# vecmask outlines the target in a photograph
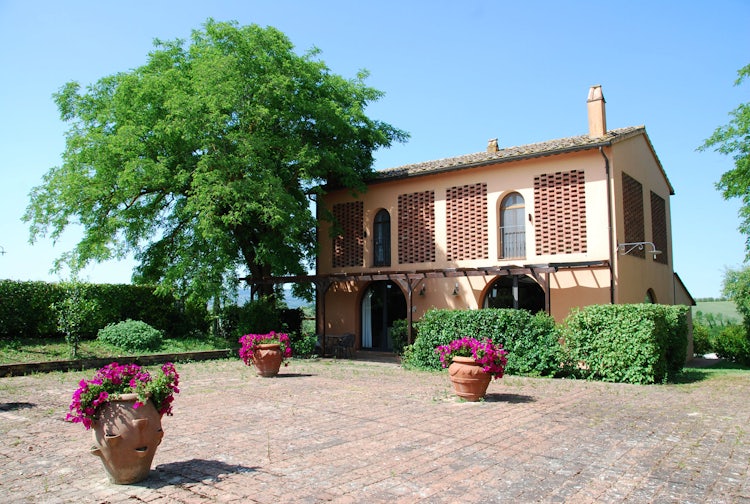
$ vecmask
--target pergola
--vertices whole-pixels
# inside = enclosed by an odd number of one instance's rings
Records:
[[[322,324],[322,345],[325,353],[326,329],[326,317],[325,294],[332,284],[342,282],[367,282],[389,280],[398,284],[407,295],[407,316],[408,344],[413,343],[413,296],[415,291],[426,278],[447,278],[481,276],[531,275],[543,290],[545,299],[545,311],[550,314],[550,296],[549,275],[561,269],[609,267],[609,261],[587,261],[585,262],[552,263],[535,265],[488,266],[484,267],[452,268],[405,271],[345,272],[325,274],[284,276],[257,278],[250,277],[240,278],[250,285],[261,284],[311,283],[315,285],[319,302],[316,305],[316,325],[319,319]]]

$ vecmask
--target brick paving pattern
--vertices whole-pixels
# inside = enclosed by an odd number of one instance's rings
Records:
[[[99,459],[88,454],[92,433],[62,420],[79,379],[91,377],[93,371],[0,378],[0,496],[5,503],[199,503],[218,502],[259,503],[377,502],[400,503],[504,502],[581,503],[750,503],[750,400],[750,373],[725,375],[701,381],[701,370],[692,370],[695,381],[680,385],[642,386],[507,376],[491,383],[485,402],[465,403],[453,397],[446,373],[408,372],[395,363],[364,361],[360,352],[357,360],[293,361],[277,378],[259,378],[239,360],[221,360],[177,365],[183,386],[175,401],[175,416],[163,418],[164,437],[148,479],[135,485],[110,485]]]

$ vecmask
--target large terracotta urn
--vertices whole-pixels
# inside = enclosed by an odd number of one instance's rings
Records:
[[[465,357],[457,356],[452,358],[452,362],[448,368],[450,379],[453,384],[456,395],[468,401],[474,402],[484,397],[491,379],[491,375],[483,371],[483,366],[475,361],[470,357]]]
[[[253,353],[253,363],[256,368],[258,375],[264,377],[272,377],[278,374],[283,358],[282,352],[280,344],[276,343],[277,344],[259,344]]]
[[[117,484],[129,484],[144,480],[149,474],[154,456],[163,436],[161,417],[151,400],[137,408],[133,407],[137,399],[137,394],[123,394],[117,399],[111,399],[99,408],[98,417],[93,423],[93,436],[94,444],[91,453],[101,459],[111,482]]]

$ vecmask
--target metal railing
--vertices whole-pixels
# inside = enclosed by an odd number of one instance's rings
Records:
[[[526,257],[525,228],[524,226],[501,226],[500,230],[502,258],[513,258]]]

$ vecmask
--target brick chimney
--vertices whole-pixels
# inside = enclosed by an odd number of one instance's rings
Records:
[[[499,139],[496,138],[488,140],[487,148],[487,152],[497,152],[499,151],[498,140]]]
[[[587,103],[588,114],[589,136],[592,138],[598,138],[603,136],[607,133],[606,122],[605,100],[603,96],[602,90],[600,85],[595,85],[590,88]]]

